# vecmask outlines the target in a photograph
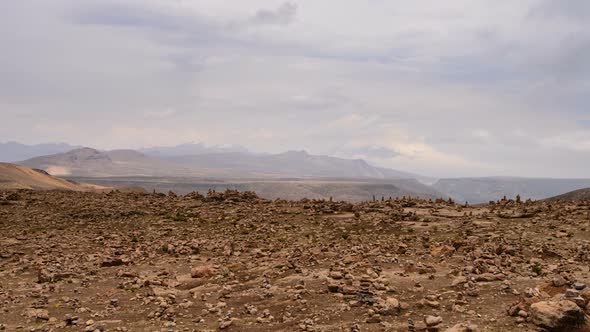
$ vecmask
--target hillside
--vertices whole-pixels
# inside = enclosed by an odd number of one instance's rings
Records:
[[[26,166],[45,170],[51,174],[59,176],[101,177],[120,176],[170,176],[271,179],[286,178],[336,178],[355,179],[359,178],[370,179],[421,179],[425,177],[390,169],[374,167],[361,159],[352,160],[320,155],[311,155],[303,151],[291,151],[279,154],[256,154],[241,152],[228,152],[206,153],[182,156],[159,157],[132,150],[123,150],[101,151],[89,148],[82,148],[63,153],[37,157],[19,162]]]
[[[434,184],[433,188],[441,192],[445,193],[459,201],[466,201],[472,203],[486,203],[493,200],[501,199],[503,196],[512,197],[519,195],[524,199],[543,199],[574,190],[590,187],[590,179],[551,179],[529,178],[497,177],[489,177],[485,178],[467,178],[441,179]]]
[[[433,202],[411,199],[353,203],[348,202],[264,200],[253,194],[233,191],[182,195],[166,195],[113,192],[109,195],[68,191],[29,191],[10,196],[0,191],[0,270],[1,290],[0,331],[19,331],[266,331],[316,332],[323,331],[443,331],[450,332],[553,331],[583,332],[590,328],[584,321],[590,312],[588,266],[590,257],[587,226],[588,203],[574,204],[568,202],[519,204],[512,201],[497,205],[465,206],[446,201]],[[544,329],[546,322],[558,321],[558,328]]]
[[[552,201],[556,201],[558,200],[565,201],[590,201],[590,188],[583,188],[585,189],[580,189],[556,196],[552,197],[546,200]]]
[[[171,157],[206,154],[217,153],[224,153],[237,152],[248,153],[248,150],[244,147],[237,145],[232,145],[224,146],[214,145],[210,146],[203,143],[186,143],[174,146],[164,146],[145,148],[139,149],[139,151],[147,155],[159,157]]]
[[[239,152],[221,153],[214,153],[172,157],[167,159],[186,166],[198,169],[213,169],[222,170],[228,173],[256,177],[298,177],[305,178],[320,177],[343,178],[373,178],[377,179],[390,178],[417,178],[414,174],[388,169],[380,169],[369,164],[361,159],[346,159],[320,155],[311,155],[304,151],[290,151],[279,154],[255,154]]]
[[[4,190],[9,189],[24,189],[47,190],[73,190],[77,191],[98,190],[107,189],[107,187],[94,185],[84,184],[66,180],[54,177],[40,170],[36,170],[20,165],[5,163],[0,163],[0,189]]]
[[[114,150],[104,152],[89,148],[80,148],[68,152],[45,156],[37,157],[20,162],[19,163],[28,167],[42,169],[53,175],[60,176],[81,176],[94,177],[117,176],[169,176],[181,174],[190,175],[197,175],[197,173],[185,167],[177,165],[172,162],[149,156],[133,150]]]

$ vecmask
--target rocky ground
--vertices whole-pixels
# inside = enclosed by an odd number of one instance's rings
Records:
[[[385,200],[355,204],[325,201],[266,201],[251,193],[190,194],[185,196],[153,194],[16,191],[0,193],[0,330],[11,331],[472,331],[590,331],[585,324],[590,296],[589,278],[590,246],[590,203],[504,201],[484,206],[464,206],[445,201]]]

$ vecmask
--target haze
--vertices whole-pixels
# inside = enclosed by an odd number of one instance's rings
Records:
[[[0,2],[0,141],[14,140],[25,143],[63,142],[102,149],[135,148],[202,142],[211,145],[241,144],[251,151],[277,153],[293,149],[346,158],[363,158],[375,165],[438,177],[506,175],[548,177],[587,177],[590,160],[590,114],[587,103],[590,92],[590,2],[583,0],[561,1],[338,1],[158,1],[154,0],[128,1],[21,0]]]

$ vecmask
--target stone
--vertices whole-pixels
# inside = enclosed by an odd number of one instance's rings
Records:
[[[128,265],[129,262],[117,257],[108,257],[110,258],[106,258],[101,262],[100,266],[103,267],[110,267],[117,266]]]
[[[438,246],[431,249],[431,256],[435,257],[448,256],[452,255],[455,251],[455,248],[451,246],[445,245],[441,246]]]
[[[64,322],[66,323],[66,326],[76,325],[78,324],[79,316],[75,316],[70,314],[66,314],[64,318]]]
[[[459,276],[455,278],[454,278],[452,282],[452,286],[454,287],[462,285],[468,282],[468,281],[467,277],[463,276]]]
[[[560,274],[552,279],[552,282],[553,286],[557,287],[561,287],[566,285],[567,284],[567,280],[562,276]]]
[[[504,279],[504,276],[499,274],[485,273],[483,274],[477,275],[475,276],[475,280],[479,282],[489,282],[496,281]]]
[[[578,290],[579,291],[584,290],[586,288],[586,284],[579,282],[577,282],[572,285],[574,289]]]
[[[44,320],[46,321],[50,319],[48,310],[44,309],[40,309],[30,308],[26,310],[26,316],[31,318],[35,318],[39,320]]]
[[[477,332],[478,328],[477,325],[472,324],[468,323],[461,323],[453,326],[443,331],[446,332]]]
[[[573,298],[578,297],[580,296],[580,292],[574,289],[567,289],[565,293],[564,292],[564,297],[567,298]]]
[[[393,297],[388,297],[388,298],[384,300],[378,301],[376,305],[375,304],[376,312],[383,316],[393,315],[401,312],[401,305],[398,299],[397,299]]]
[[[532,304],[530,308],[531,320],[537,326],[554,331],[563,330],[580,326],[585,322],[584,312],[573,302],[566,300],[560,301],[543,301]]]
[[[442,317],[438,316],[435,316],[429,315],[424,318],[424,321],[428,327],[431,327],[436,326],[442,323],[443,321]]]
[[[329,282],[327,286],[329,292],[336,293],[340,292],[342,290],[341,286],[337,283],[331,282]]]
[[[221,321],[219,325],[219,329],[226,329],[230,327],[233,324],[234,320],[232,319],[227,319],[222,321]]]
[[[194,278],[206,278],[210,277],[214,275],[214,271],[212,267],[208,266],[201,266],[199,267],[193,267],[191,270],[191,277]]]

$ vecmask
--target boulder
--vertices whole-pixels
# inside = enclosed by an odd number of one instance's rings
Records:
[[[550,331],[565,331],[571,328],[579,327],[585,323],[585,319],[584,312],[573,302],[566,300],[561,301],[543,301],[535,303],[531,305],[531,321],[536,325]]]
[[[432,316],[430,315],[425,317],[424,321],[428,327],[431,327],[436,326],[442,323],[443,321],[442,317],[438,316]]]

